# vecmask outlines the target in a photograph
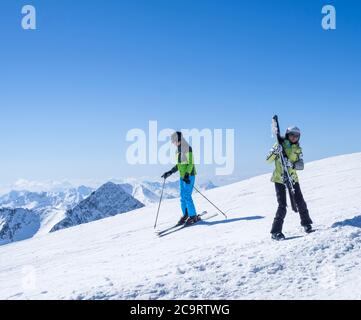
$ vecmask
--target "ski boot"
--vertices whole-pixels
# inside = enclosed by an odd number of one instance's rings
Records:
[[[187,221],[189,219],[188,215],[183,215],[185,216],[182,216],[178,222],[177,226],[178,225],[184,225]]]
[[[308,234],[314,232],[313,227],[312,229],[312,225],[308,225],[304,226],[304,231]]]
[[[285,239],[285,237],[283,233],[281,232],[276,232],[278,233],[273,233],[272,235],[272,239],[278,241],[286,240]]]
[[[187,219],[186,224],[187,225],[192,225],[200,221],[201,219],[201,217],[197,215],[196,216],[190,217]]]

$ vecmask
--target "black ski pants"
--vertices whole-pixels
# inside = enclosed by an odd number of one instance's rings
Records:
[[[275,233],[282,232],[283,225],[287,212],[287,187],[283,184],[275,183],[276,195],[277,193],[278,208],[272,227],[271,233]],[[295,200],[299,210],[299,214],[301,219],[301,225],[304,226],[310,225],[313,223],[309,215],[309,212],[300,187],[299,183],[296,183],[294,187],[295,189]]]

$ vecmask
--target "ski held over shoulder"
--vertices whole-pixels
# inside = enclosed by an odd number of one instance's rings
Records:
[[[282,138],[280,129],[279,120],[278,116],[276,114],[272,119],[272,130],[277,139],[277,141],[282,150],[281,154],[280,155],[280,159],[283,171],[284,183],[289,191],[289,195],[291,204],[293,211],[298,212],[298,208],[295,200],[295,196],[294,181],[288,170],[287,164],[286,163],[287,155],[283,147],[283,144],[284,138]]]

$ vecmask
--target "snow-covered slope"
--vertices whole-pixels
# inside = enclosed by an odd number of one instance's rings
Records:
[[[301,231],[297,214],[289,211],[284,230],[290,240],[279,243],[271,241],[269,233],[276,206],[274,190],[269,174],[206,192],[206,196],[227,212],[230,218],[226,221],[220,216],[162,238],[155,236],[153,229],[155,207],[147,207],[131,212],[24,241],[0,247],[0,299],[33,299],[149,299],[178,298],[273,299],[296,298],[300,299],[341,298],[361,299],[361,159],[361,153],[327,159],[308,164],[300,176],[302,187],[318,232],[306,235]],[[179,200],[167,200],[162,206],[159,223],[160,228],[170,225],[179,218]],[[202,197],[195,195],[196,206],[200,210],[216,211]]]
[[[121,186],[110,182],[108,182],[102,186],[88,197],[73,208],[66,212],[66,217],[53,227],[50,232],[52,232],[90,222],[98,220],[118,214],[134,210],[145,206],[123,190]]]

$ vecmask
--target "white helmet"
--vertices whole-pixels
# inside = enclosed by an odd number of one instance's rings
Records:
[[[286,139],[288,139],[290,135],[293,135],[298,136],[298,141],[301,137],[301,132],[300,128],[296,127],[297,126],[294,126],[287,128],[286,133]]]
[[[293,126],[289,127],[286,131],[286,137],[288,137],[290,135],[294,135],[300,137],[301,135],[301,130],[296,126]]]
[[[288,128],[287,127],[286,134],[286,139],[288,139],[290,135],[294,135],[298,137],[298,140],[300,140],[301,136],[301,131],[299,127],[293,126]]]

